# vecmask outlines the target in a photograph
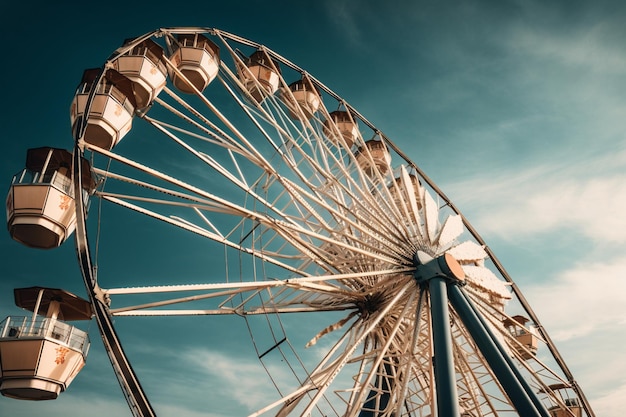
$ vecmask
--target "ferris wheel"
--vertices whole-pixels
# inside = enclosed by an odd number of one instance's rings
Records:
[[[15,240],[36,248],[55,248],[75,233],[78,259],[89,298],[85,303],[50,289],[16,289],[16,303],[36,313],[47,305],[47,320],[69,319],[70,301],[81,308],[81,318],[95,317],[109,358],[132,413],[137,416],[156,415],[115,330],[113,318],[144,316],[198,316],[198,327],[218,316],[236,316],[246,323],[253,351],[275,389],[265,404],[247,413],[251,416],[494,416],[591,417],[595,416],[581,389],[523,294],[473,227],[441,190],[386,136],[352,106],[310,74],[266,46],[214,28],[163,28],[126,41],[99,67],[85,71],[70,107],[70,121],[76,145],[72,151],[55,148],[30,149],[25,170],[15,178],[7,200],[9,230]],[[26,382],[6,373],[0,378],[2,394],[19,398],[38,395],[56,397],[83,366],[78,364],[56,385]],[[9,320],[1,330],[0,349],[38,327],[34,323],[20,327]],[[123,251],[133,265],[122,277],[115,258]],[[60,343],[51,330],[43,339]],[[36,211],[31,207],[34,200],[42,202]],[[26,198],[36,192],[46,198]]]

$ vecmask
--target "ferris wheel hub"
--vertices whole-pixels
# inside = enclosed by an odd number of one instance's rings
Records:
[[[422,251],[418,251],[414,258],[414,263],[416,267],[414,274],[414,278],[420,283],[425,282],[434,278],[445,278],[453,281],[464,282],[465,278],[465,274],[459,262],[451,254],[446,253],[435,258]]]

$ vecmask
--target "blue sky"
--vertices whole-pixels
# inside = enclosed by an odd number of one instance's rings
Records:
[[[471,2],[326,0],[297,2],[242,1],[215,5],[205,2],[189,7],[157,2],[144,5],[116,2],[94,5],[12,3],[0,6],[0,30],[4,41],[4,64],[0,69],[4,102],[0,173],[8,189],[12,175],[22,168],[27,148],[49,145],[70,148],[69,105],[83,69],[100,65],[123,40],[162,27],[185,26],[217,27],[264,44],[308,71],[348,101],[390,138],[440,186],[482,235],[529,300],[591,402],[597,415],[616,417],[622,414],[621,402],[626,396],[626,361],[623,354],[626,299],[623,277],[626,265],[626,54],[624,50],[626,5],[618,1],[575,2],[557,1],[487,1]],[[118,320],[124,342],[160,416],[235,415],[238,407],[256,403],[264,391],[257,379],[240,377],[253,374],[254,361],[228,353],[241,351],[248,332],[225,319],[215,326],[210,349],[166,343],[158,346],[144,341],[166,329],[173,340],[190,336],[180,319]],[[85,415],[128,415],[127,407],[92,323],[92,347],[87,366],[66,393],[53,403],[23,403],[0,397],[0,415],[29,416],[45,412],[50,416]],[[12,288],[42,284],[82,293],[82,282],[71,242],[54,251],[35,251],[23,247],[0,233],[0,316],[21,313],[13,304]],[[122,268],[139,269],[129,253],[117,260]],[[236,386],[250,395],[219,402]],[[202,396],[207,392],[217,394],[209,403]],[[173,368],[184,368],[186,372],[170,372]],[[226,379],[216,383],[218,372]]]

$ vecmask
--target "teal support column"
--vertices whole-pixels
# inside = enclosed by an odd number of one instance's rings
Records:
[[[536,402],[531,399],[518,377],[504,357],[495,340],[476,313],[465,297],[461,289],[455,285],[450,285],[448,289],[449,300],[476,344],[486,359],[498,380],[506,392],[514,406],[520,415],[526,417],[544,417],[549,416],[543,406],[537,407]]]
[[[459,402],[456,384],[456,376],[452,345],[452,337],[450,327],[450,320],[448,307],[447,286],[446,278],[442,277],[434,277],[428,281],[431,305],[431,315],[433,335],[435,381],[436,389],[436,399],[437,411],[436,415],[442,417],[453,417],[460,416]]]
[[[484,318],[479,314],[477,309],[468,296],[466,292],[460,289],[460,293],[465,299],[468,304],[472,309],[485,330],[493,341],[517,379],[541,415],[545,417],[552,417],[535,393],[535,391],[528,383],[515,364],[512,359],[487,325]]]

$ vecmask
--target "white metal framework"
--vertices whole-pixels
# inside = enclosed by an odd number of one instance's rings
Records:
[[[148,40],[162,48],[163,54],[154,53],[152,70],[163,73],[162,82],[152,86],[134,79],[135,98],[119,106],[132,116],[114,128],[100,125],[97,135],[117,127],[120,132],[110,144],[102,139],[86,141],[90,99],[96,106],[95,89],[84,91],[88,109],[82,113],[72,108],[78,153],[89,159],[99,183],[91,199],[89,220],[81,203],[76,244],[95,308],[113,316],[236,315],[248,322],[258,358],[268,371],[278,362],[290,368],[289,380],[278,379],[268,372],[277,394],[249,415],[436,416],[436,388],[433,364],[433,322],[430,291],[416,276],[417,264],[449,254],[461,265],[465,283],[463,290],[543,407],[553,416],[594,416],[585,398],[529,304],[474,229],[432,181],[381,132],[339,96],[302,69],[265,46],[216,29],[202,28],[158,29],[125,44],[111,55],[95,80],[102,79],[110,69],[122,72],[120,60],[133,58]],[[521,416],[454,308],[449,309],[458,409],[463,416]],[[179,62],[185,59],[184,45],[205,51],[204,62],[219,55],[215,73],[186,70]],[[153,413],[136,405],[140,389],[124,381],[133,375],[119,377],[132,410],[137,416]],[[286,334],[284,322],[295,318],[305,324],[297,335]],[[122,277],[118,265],[137,264],[123,259],[148,258],[143,268],[127,269]],[[307,347],[323,344],[326,353],[321,359],[307,353]],[[215,44],[204,50],[198,33]],[[120,347],[112,356],[114,362],[125,359]],[[530,317],[530,325],[513,317],[517,314]],[[518,337],[523,334],[532,334],[531,343]],[[564,389],[570,392],[567,400],[558,394]]]

